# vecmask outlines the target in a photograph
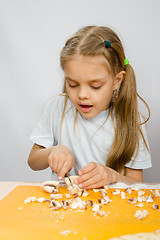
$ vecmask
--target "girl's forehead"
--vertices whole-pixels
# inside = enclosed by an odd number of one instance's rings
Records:
[[[65,74],[65,78],[68,79],[80,81],[81,80],[90,81],[104,79],[108,78],[111,75],[109,71],[108,70],[108,66],[106,62],[106,60],[104,56],[96,56],[92,57],[88,56],[79,56],[79,55],[72,58],[66,62],[64,69]]]
[[[68,72],[80,71],[82,69],[85,71],[90,72],[99,71],[107,72],[105,71],[110,72],[110,68],[109,64],[107,60],[103,55],[95,56],[87,56],[79,55],[75,55],[71,57],[65,62],[64,69],[65,73]]]

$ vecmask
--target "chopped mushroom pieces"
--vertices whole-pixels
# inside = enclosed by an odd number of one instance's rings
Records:
[[[154,202],[154,199],[152,195],[150,195],[146,201],[147,202]]]
[[[66,209],[70,208],[69,207],[69,202],[67,201],[62,201],[61,203],[63,208]]]
[[[138,196],[137,201],[140,202],[146,202],[148,198],[145,196]]]
[[[138,201],[137,200],[136,198],[130,198],[132,199],[128,199],[128,202],[132,204],[134,204]]]
[[[132,193],[132,189],[131,188],[127,188],[125,191],[126,193],[131,194]]]
[[[85,202],[86,204],[86,206],[93,206],[93,201],[91,200],[89,200]]]
[[[52,193],[57,193],[58,191],[58,189],[59,181],[47,181],[43,183],[42,182],[42,187],[45,192]]]
[[[89,195],[89,191],[88,193],[85,189],[81,191],[81,195],[79,195],[85,197]]]
[[[70,205],[70,208],[74,209],[78,209],[76,208],[81,209],[86,209],[85,202],[86,201],[82,201],[79,197],[78,197],[74,198],[74,199]]]
[[[117,195],[121,194],[120,193],[120,190],[119,189],[115,189],[112,193],[112,194]]]
[[[82,201],[81,197],[86,197],[91,193],[85,189],[81,189],[73,182],[78,176],[71,176],[70,178],[72,182],[72,185],[67,177],[65,181],[66,181],[67,188],[69,192],[63,195],[59,193],[57,193],[58,191],[59,182],[55,181],[49,181],[42,183],[42,187],[46,192],[50,193],[50,199],[46,199],[43,197],[36,198],[35,196],[29,197],[24,200],[24,204],[26,204],[34,202],[45,203],[49,202],[49,206],[52,210],[56,211],[62,208],[66,210],[67,209],[71,209],[71,211],[76,209],[84,211],[88,207],[93,207],[91,208],[94,213],[94,215],[107,216],[105,211],[101,210],[105,207],[102,205],[107,205],[112,201],[107,194],[108,185],[104,186],[104,188],[96,189],[92,189],[95,193],[99,192],[101,194],[101,198],[97,199],[99,203],[95,203],[91,200]],[[115,188],[112,194],[121,196],[121,199],[127,199],[130,204],[134,204],[135,207],[139,207],[141,208],[148,203],[155,203],[150,207],[155,210],[159,209],[159,205],[154,202],[155,198],[160,198],[160,193],[158,189],[150,190],[153,193],[148,196],[145,196],[145,191],[138,188],[128,188],[123,191]],[[139,220],[141,220],[149,214],[147,210],[137,210],[133,216]],[[133,193],[133,197],[135,195],[138,197],[128,198],[126,193],[131,194],[134,189],[138,193]],[[55,201],[61,199],[63,201]]]
[[[65,182],[67,186],[67,188],[69,192],[69,194],[73,195],[78,194],[80,196],[81,196],[83,189],[81,189],[78,187],[79,186],[75,184],[74,181],[77,177],[78,176],[70,176],[69,178],[67,177],[65,178]],[[70,181],[71,179],[71,183]]]
[[[126,199],[127,197],[125,192],[121,192],[121,199]]]
[[[104,204],[105,205],[111,202],[112,200],[108,197],[110,196],[107,196],[102,199],[98,199],[98,201],[100,204]]]
[[[138,191],[139,189],[139,187],[132,187],[133,192],[134,191]]]
[[[62,207],[61,203],[57,202],[59,201],[52,200],[50,203],[49,207],[51,207],[51,210],[58,210]]]
[[[29,197],[25,199],[24,202],[25,204],[33,202],[36,202],[37,200],[37,198],[35,197]]]
[[[37,202],[42,203],[46,200],[45,199],[44,197],[41,197],[37,199]]]
[[[99,210],[95,212],[97,213],[97,214],[101,216],[103,216],[107,213],[105,211]]]
[[[159,209],[159,205],[155,203],[152,205],[152,208],[156,210]]]
[[[63,198],[62,194],[51,194],[50,198],[51,196],[51,200],[57,199],[55,200],[62,199]]]
[[[97,193],[95,192],[100,192],[100,189],[93,189],[94,192]]]
[[[103,198],[106,197],[106,190],[105,189],[101,189],[100,191]]]
[[[143,207],[145,205],[143,203],[139,203],[134,206],[138,207]]]
[[[92,211],[96,212],[99,211],[100,206],[99,205],[95,203],[94,205],[93,203]]]
[[[154,189],[156,190],[153,190],[153,194],[158,198],[160,197],[160,193],[158,189]]]
[[[149,214],[147,210],[144,210],[140,211],[142,210],[137,210],[134,216],[139,220],[142,220],[144,218]]]
[[[141,196],[145,194],[146,193],[142,190],[139,190],[138,192],[138,196]]]
[[[72,197],[72,195],[70,194],[65,194],[65,196],[67,199]]]
[[[104,188],[106,190],[110,189],[109,188],[109,185],[105,185]]]

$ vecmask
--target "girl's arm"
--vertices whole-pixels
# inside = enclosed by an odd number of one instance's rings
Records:
[[[35,170],[39,170],[46,169],[48,167],[49,167],[48,159],[50,152],[50,148],[46,149],[45,147],[35,144],[34,144],[30,152],[28,159],[28,163],[31,168],[31,169]]]
[[[90,189],[94,188],[98,188],[111,183],[122,182],[131,183],[138,182],[142,182],[143,180],[143,170],[141,169],[136,169],[126,168],[126,171],[125,176],[110,168],[94,162],[90,162],[83,168],[79,171],[79,175],[81,175],[75,181],[75,183],[79,185],[80,188]]]
[[[28,160],[28,163],[30,167],[34,170],[41,170],[46,168],[50,166],[51,169],[56,173],[57,173],[59,180],[62,180],[64,177],[65,173],[70,171],[72,168],[74,164],[74,156],[70,149],[69,150],[66,146],[60,145],[54,146],[50,148],[45,148],[45,147],[34,144],[34,145],[31,150]]]
[[[136,169],[126,168],[126,175],[125,173],[126,178],[129,178],[132,182],[132,178],[134,183],[136,181],[139,182],[143,182],[143,170],[141,169]]]

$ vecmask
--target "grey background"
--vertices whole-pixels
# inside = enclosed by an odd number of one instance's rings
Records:
[[[51,173],[49,169],[37,172],[32,171],[27,164],[27,160],[32,144],[29,139],[29,136],[40,115],[43,105],[49,97],[61,92],[63,81],[63,74],[59,65],[59,53],[65,42],[78,28],[87,25],[106,25],[112,28],[117,32],[123,43],[127,57],[135,70],[137,78],[137,87],[140,94],[147,102],[151,110],[151,117],[150,121],[147,125],[148,135],[151,151],[153,164],[152,168],[144,171],[144,181],[149,182],[160,182],[159,140],[160,96],[159,92],[160,90],[160,63],[159,59],[160,53],[160,13],[159,15],[160,4],[159,0],[85,0],[78,1],[74,0],[62,0],[56,1],[52,0],[0,0],[0,181],[43,181],[51,178]],[[145,112],[143,104],[141,108]]]

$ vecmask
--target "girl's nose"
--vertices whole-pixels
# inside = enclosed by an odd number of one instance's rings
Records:
[[[78,96],[80,99],[88,99],[89,97],[89,93],[86,87],[85,89],[84,86],[82,89],[82,87],[79,89]]]

